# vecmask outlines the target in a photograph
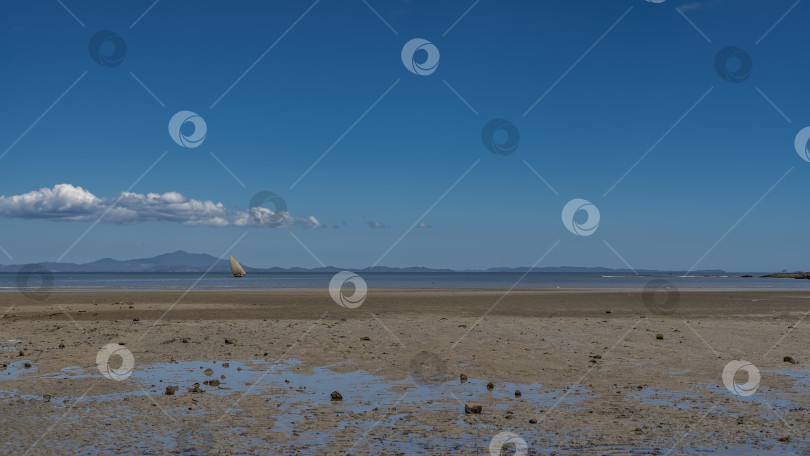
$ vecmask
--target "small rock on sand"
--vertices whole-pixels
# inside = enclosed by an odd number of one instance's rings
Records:
[[[198,383],[194,383],[190,389],[189,387],[188,391],[191,393],[202,393],[205,391],[200,388],[200,384]]]
[[[488,382],[486,386],[488,391],[492,391],[494,388],[494,386],[493,382]]]
[[[203,384],[212,387],[216,387],[220,385],[220,381],[216,379],[213,379],[205,381],[204,380]]]
[[[522,394],[520,390],[516,390],[514,394],[516,398],[520,398],[522,395]]]
[[[333,391],[330,396],[332,401],[342,401],[343,397],[342,396],[339,392],[335,391]]]
[[[464,409],[465,407],[465,413],[468,414],[479,414],[481,413],[483,408],[481,404],[473,403],[466,403]]]
[[[174,395],[175,393],[179,388],[178,386],[170,385],[166,387],[164,395]]]
[[[468,378],[467,375],[462,373],[459,377],[460,383],[464,383],[467,382]]]

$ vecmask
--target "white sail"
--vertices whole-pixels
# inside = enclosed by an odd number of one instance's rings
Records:
[[[242,277],[246,275],[246,273],[242,266],[238,263],[234,257],[229,255],[230,267],[232,274],[236,277]]]

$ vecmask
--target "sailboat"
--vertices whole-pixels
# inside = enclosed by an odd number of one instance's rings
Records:
[[[241,266],[233,256],[229,255],[230,268],[232,273],[234,277],[242,277],[246,275],[246,273],[242,266]]]

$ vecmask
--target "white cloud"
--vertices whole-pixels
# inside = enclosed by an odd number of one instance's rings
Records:
[[[370,227],[376,229],[382,229],[387,227],[381,222],[377,221],[365,220],[364,223]]]
[[[19,195],[7,196],[0,196],[0,216],[11,218],[44,219],[59,221],[95,221],[101,218],[101,222],[115,224],[130,224],[154,221],[165,221],[181,223],[186,225],[223,226],[263,226],[248,210],[226,207],[221,203],[197,200],[188,197],[177,192],[137,194],[139,193],[123,192],[116,198],[99,198],[83,188],[69,184],[60,184],[50,188],[45,188]],[[315,216],[302,217],[283,212],[277,216],[282,227],[301,226],[312,228],[320,228],[324,226]],[[266,216],[275,215],[270,209],[261,207],[252,209]]]

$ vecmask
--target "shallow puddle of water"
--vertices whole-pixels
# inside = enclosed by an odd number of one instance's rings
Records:
[[[662,390],[648,387],[630,393],[624,396],[640,403],[650,405],[665,406],[675,408],[682,410],[687,410],[699,404],[703,406],[711,403],[705,400],[700,400],[698,395],[690,392]]]
[[[6,365],[0,373],[0,380],[4,380],[15,379],[21,376],[38,372],[36,365],[34,362],[28,359],[24,359],[5,364]]]
[[[23,341],[19,339],[10,339],[0,342],[0,351],[5,351],[15,349],[17,348],[17,344],[18,344]]]
[[[559,401],[558,407],[575,407],[578,403],[596,396],[584,387],[575,388],[566,395],[564,390],[550,390],[538,384],[499,383],[489,392],[486,379],[470,379],[462,384],[456,378],[437,383],[420,383],[411,378],[395,381],[360,370],[345,372],[345,366],[327,366],[304,369],[300,361],[292,359],[279,363],[268,361],[189,361],[138,366],[121,385],[136,381],[139,387],[116,393],[88,395],[82,399],[84,403],[119,403],[126,396],[161,395],[169,385],[180,386],[175,395],[193,394],[186,389],[197,382],[206,394],[221,396],[234,394],[261,395],[273,409],[273,431],[288,435],[289,443],[254,442],[257,448],[274,448],[282,453],[295,448],[305,448],[309,451],[329,450],[329,436],[374,428],[407,428],[409,434],[396,443],[409,454],[430,454],[424,448],[478,450],[487,446],[492,434],[463,420],[463,406],[467,401],[485,404],[484,414],[499,414],[517,401],[526,401],[536,408],[550,407]],[[196,425],[187,429],[160,432],[152,437],[181,454],[195,454],[196,450],[209,448],[217,442],[222,429],[215,424],[207,422],[206,417],[199,417]],[[457,436],[438,436],[433,434],[431,426],[417,422],[412,410],[457,413],[457,418],[449,418],[459,429]],[[71,366],[55,372],[41,373],[29,368],[25,379],[32,381],[39,379],[105,379],[96,367]],[[327,430],[320,429],[312,430],[302,412],[330,403],[336,412],[344,417]],[[370,440],[361,442],[363,450],[391,451],[391,442]],[[0,389],[0,397],[36,400],[43,398]],[[330,395],[334,391],[340,392],[344,400],[332,403]],[[52,402],[59,404],[76,398],[53,396]],[[250,437],[240,436],[239,443],[250,446]],[[228,436],[239,435],[239,428],[228,428]],[[211,380],[219,381],[219,385],[203,384]],[[515,398],[515,390],[521,390],[521,398]],[[398,411],[388,410],[396,405]]]
[[[206,393],[223,396],[235,393],[246,394],[266,394],[266,390],[282,388],[287,394],[273,395],[273,400],[288,404],[303,402],[321,402],[329,397],[332,391],[339,391],[344,399],[341,405],[342,410],[361,413],[390,402],[407,391],[407,402],[418,402],[422,408],[438,407],[442,402],[484,402],[493,403],[492,399],[515,400],[514,391],[521,390],[523,400],[530,401],[540,407],[549,407],[565,394],[560,404],[571,406],[594,396],[584,387],[576,387],[566,396],[564,390],[548,390],[538,383],[529,385],[513,383],[499,383],[493,391],[487,391],[487,380],[470,378],[465,384],[453,379],[436,384],[422,384],[410,379],[393,381],[359,370],[348,372],[337,372],[334,366],[315,367],[307,371],[295,371],[301,362],[293,359],[279,363],[268,361],[189,361],[138,366],[124,383],[137,380],[141,388],[124,392],[87,396],[89,400],[98,401],[119,400],[127,396],[150,394],[162,394],[169,385],[179,386],[176,395],[189,394],[187,389],[197,382]],[[71,366],[52,373],[38,373],[35,366],[23,368],[23,360],[11,364],[0,378],[18,378],[24,374],[31,379],[76,379],[103,378],[102,374],[94,367]],[[205,385],[206,380],[218,382],[214,385]],[[498,405],[494,409],[502,409],[508,405]]]
[[[479,452],[486,448],[493,435],[490,428],[470,424],[463,419],[463,403],[476,402],[485,404],[485,414],[500,414],[517,401],[525,401],[536,409],[550,408],[560,399],[560,406],[575,410],[581,402],[597,397],[582,385],[570,391],[548,389],[539,384],[500,383],[491,391],[487,391],[487,379],[471,379],[464,383],[455,378],[436,383],[419,383],[410,378],[394,381],[360,370],[345,372],[345,365],[315,367],[304,370],[301,361],[292,359],[282,362],[264,361],[189,361],[138,366],[122,384],[137,382],[138,387],[123,392],[86,396],[82,402],[117,402],[126,396],[161,395],[169,385],[179,386],[176,395],[192,394],[186,389],[196,382],[208,394],[222,396],[234,394],[261,395],[273,409],[273,431],[286,434],[290,441],[275,443],[239,435],[245,428],[229,427],[226,435],[235,436],[241,445],[283,452],[301,448],[314,453],[330,450],[330,437],[357,428],[365,430],[377,426],[381,429],[408,428],[408,434],[396,438],[395,449],[408,454]],[[209,422],[205,410],[195,410],[197,424],[186,428],[157,431],[151,437],[180,454],[204,454],[221,441],[223,429]],[[693,408],[707,409],[713,405],[711,398],[731,394],[721,385],[703,384],[688,392],[645,388],[628,393],[625,398],[644,404],[687,410]],[[35,364],[25,369],[26,359],[10,363],[0,374],[0,398],[42,399],[2,388],[2,380],[37,379],[103,379],[97,367],[72,366],[50,373],[37,372]],[[346,417],[327,430],[308,430],[301,412],[329,402],[331,391],[339,391],[344,399],[332,405],[336,412]],[[777,410],[794,406],[795,393],[773,390],[764,385],[756,395],[737,399],[762,405],[762,415],[768,419],[778,419],[765,403]],[[546,436],[523,435],[533,452],[566,454],[663,454],[660,448],[596,447],[572,451],[541,447],[531,442],[529,437],[540,440]],[[455,435],[435,435],[431,426],[417,422],[410,411],[445,412],[449,409],[458,411],[458,418],[449,418],[459,429]],[[692,447],[683,450],[681,454],[737,455],[796,454],[790,451],[777,452],[736,447],[727,449]],[[787,376],[795,382],[795,390],[807,394],[810,384],[807,371],[786,370],[762,373]],[[393,442],[363,438],[362,451],[388,452]],[[775,441],[757,447],[795,448]],[[397,411],[386,414],[374,409],[387,410],[400,400]],[[74,397],[54,397],[52,402],[61,403]],[[521,398],[515,399],[514,390],[521,390]],[[218,381],[219,385],[203,384],[212,380]]]
[[[805,395],[810,394],[810,371],[806,370],[778,369],[780,370],[765,370],[761,371],[763,375],[781,375],[789,377],[794,383],[793,388]]]

